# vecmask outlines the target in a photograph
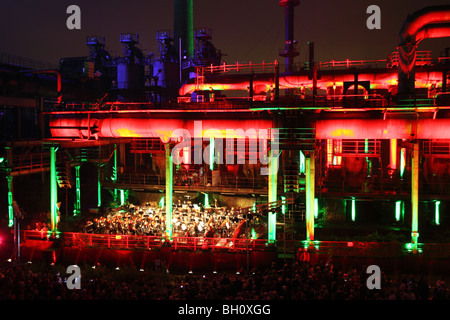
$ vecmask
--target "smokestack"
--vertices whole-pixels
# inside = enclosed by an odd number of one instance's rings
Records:
[[[285,49],[279,55],[285,57],[285,71],[288,72],[294,71],[294,57],[298,56],[299,54],[296,49],[294,37],[294,7],[299,5],[300,1],[298,0],[280,0],[279,3],[280,6],[285,7]]]
[[[181,38],[181,51],[183,55],[186,51],[187,57],[192,57],[194,49],[194,38],[193,15],[193,0],[174,0],[174,44],[180,51],[179,44]]]

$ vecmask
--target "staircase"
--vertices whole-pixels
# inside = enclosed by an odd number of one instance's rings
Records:
[[[299,152],[293,152],[285,151],[289,153],[289,155],[283,162],[283,171],[284,193],[290,193],[294,192],[297,193],[300,191],[299,174]]]
[[[67,155],[64,153],[60,153],[60,155],[58,158],[56,165],[56,172],[57,180],[59,188],[72,188],[73,182],[71,174],[71,169],[70,162]]]

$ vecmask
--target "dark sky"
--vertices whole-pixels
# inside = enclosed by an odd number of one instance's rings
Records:
[[[0,51],[53,63],[57,63],[61,57],[86,56],[88,52],[85,42],[86,35],[105,35],[107,48],[113,56],[122,55],[119,34],[129,32],[138,33],[140,37],[140,46],[146,53],[150,52],[157,53],[156,30],[173,30],[173,0],[15,0],[0,0]],[[448,4],[450,0],[323,0],[311,1],[301,0],[300,6],[295,8],[295,38],[299,43],[300,55],[295,62],[307,61],[307,41],[314,41],[316,60],[321,61],[352,59],[384,59],[396,48],[399,31],[407,15],[426,6]],[[284,42],[284,9],[278,5],[279,0],[194,0],[194,27],[210,27],[213,31],[213,44],[225,54],[224,60],[228,63],[252,61],[256,63],[263,61],[284,60],[277,55]],[[432,50],[433,56],[437,57],[444,48],[450,46],[450,37],[441,39],[427,39],[420,43],[419,50]],[[81,30],[68,30],[65,22],[69,16],[65,11],[70,4],[77,4],[81,9]],[[381,9],[381,30],[368,30],[365,22],[369,16],[366,12],[367,7],[372,4],[378,5]]]

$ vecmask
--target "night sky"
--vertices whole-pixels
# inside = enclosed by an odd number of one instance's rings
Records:
[[[146,53],[150,52],[157,53],[156,31],[161,30],[173,30],[173,0],[70,0],[1,0],[0,8],[0,51],[57,64],[60,58],[85,56],[89,53],[84,41],[87,35],[105,35],[107,48],[113,56],[122,55],[119,37],[120,33],[138,33],[140,37],[140,48]],[[295,28],[294,37],[299,43],[300,55],[294,62],[307,62],[307,41],[314,41],[316,61],[373,59],[384,59],[396,49],[399,31],[407,15],[426,6],[448,4],[448,0],[400,0],[325,0],[311,1],[301,0],[300,6],[295,8]],[[284,9],[278,5],[279,0],[194,0],[194,27],[207,27],[213,30],[213,44],[225,54],[223,60],[228,63],[241,62],[271,62],[276,59],[285,62],[277,53],[284,43]],[[434,57],[438,57],[443,49],[450,46],[450,38],[424,40],[420,43],[419,50],[431,50]],[[69,30],[66,26],[66,21],[69,16],[65,11],[70,4],[77,4],[81,9],[81,30]],[[366,12],[367,7],[372,4],[378,5],[381,9],[381,30],[368,30],[365,22],[369,16]]]

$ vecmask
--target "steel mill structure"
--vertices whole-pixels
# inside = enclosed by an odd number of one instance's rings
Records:
[[[335,218],[351,226],[363,220],[409,230],[410,240],[407,244],[414,253],[426,239],[421,237],[421,226],[447,225],[450,194],[450,144],[449,47],[437,59],[433,59],[430,52],[419,50],[422,39],[450,36],[450,6],[426,7],[408,16],[399,33],[398,45],[386,59],[374,60],[314,61],[314,42],[309,42],[308,62],[294,63],[299,54],[293,32],[294,8],[301,6],[300,1],[286,0],[279,1],[280,10],[285,10],[285,44],[279,55],[286,63],[280,64],[275,56],[272,62],[225,64],[222,53],[212,44],[213,32],[208,28],[194,28],[194,1],[175,0],[174,30],[160,30],[156,34],[159,53],[146,56],[139,48],[139,34],[120,34],[123,56],[113,57],[105,48],[105,38],[97,35],[86,38],[87,56],[62,58],[56,66],[6,54],[1,55],[0,85],[1,135],[0,155],[4,201],[1,212],[6,213],[8,226],[16,231],[18,242],[22,198],[26,198],[16,186],[16,179],[29,179],[45,188],[43,201],[50,212],[49,237],[62,236],[58,225],[67,219],[85,218],[105,209],[106,201],[113,200],[118,206],[130,202],[131,196],[143,202],[154,202],[165,210],[164,242],[182,244],[173,235],[173,204],[200,200],[205,207],[223,206],[232,207],[244,217],[258,213],[262,214],[263,225],[252,238],[251,246],[261,241],[262,248],[285,246],[287,230],[291,239],[311,244],[328,240],[318,238],[317,221]],[[147,239],[146,248],[152,247],[152,242]]]

